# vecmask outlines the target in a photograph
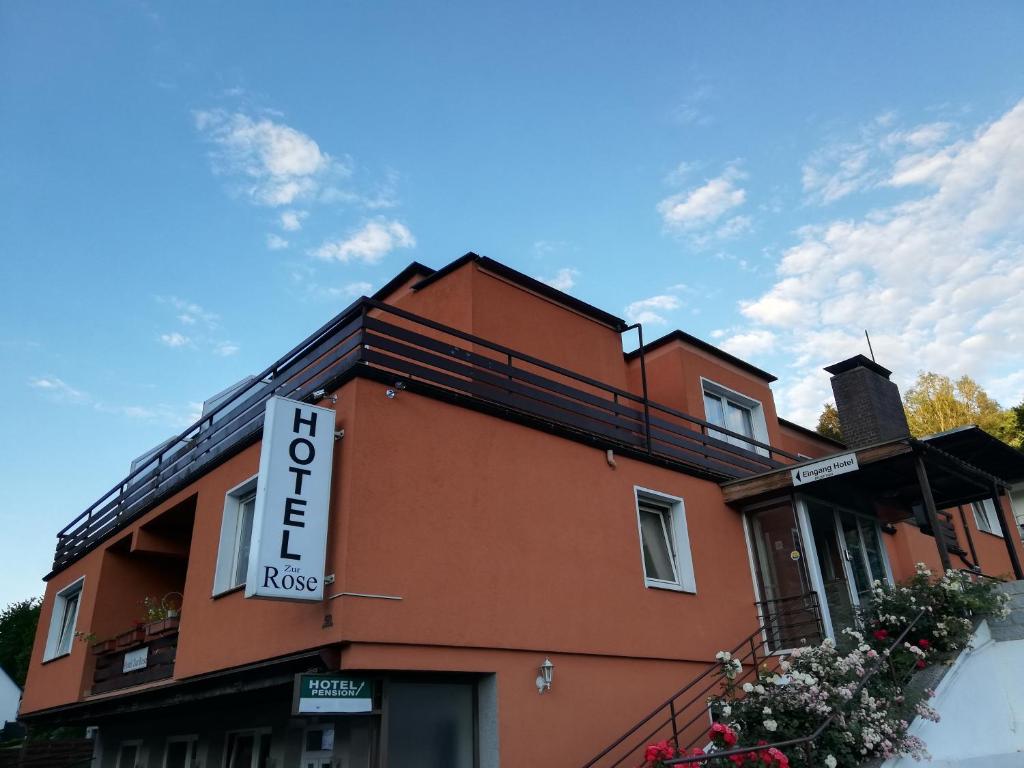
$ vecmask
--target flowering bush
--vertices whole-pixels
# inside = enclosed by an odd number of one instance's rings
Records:
[[[862,613],[863,624],[875,645],[891,643],[923,608],[925,612],[906,637],[909,642],[923,652],[915,661],[927,661],[928,653],[945,654],[961,651],[966,645],[973,627],[970,616],[989,615],[1003,618],[1007,613],[1008,595],[997,590],[993,582],[972,582],[967,574],[950,570],[936,580],[924,563],[917,563],[914,577],[903,584],[895,586],[874,582],[869,606]]]
[[[966,647],[973,625],[971,617],[985,615],[1006,616],[1008,597],[991,582],[973,582],[968,575],[950,570],[936,579],[925,565],[917,564],[914,577],[897,587],[875,582],[869,602],[860,615],[864,632],[846,628],[837,643],[829,639],[817,646],[798,648],[774,668],[762,667],[754,680],[739,685],[744,666],[726,650],[718,653],[715,660],[722,668],[723,695],[708,701],[716,722],[708,733],[707,753],[697,749],[687,755],[666,741],[647,747],[644,768],[659,768],[668,760],[689,755],[706,758],[690,764],[708,768],[740,766],[751,768],[852,768],[871,758],[889,758],[903,753],[918,759],[928,756],[922,741],[908,734],[909,720],[916,716],[938,721],[938,713],[924,701],[908,701],[898,681],[907,679],[913,672]],[[809,756],[794,747],[788,756],[767,745],[808,736],[835,713],[836,718],[815,741]],[[715,757],[715,753],[751,745],[749,751],[726,757]],[[885,663],[892,670],[872,674]],[[917,618],[912,628],[904,634],[904,630]]]
[[[725,757],[715,757],[715,752],[729,750],[736,746],[738,739],[737,732],[734,727],[721,723],[715,723],[707,734],[710,752],[696,747],[689,752],[677,748],[668,740],[649,745],[646,749],[644,762],[641,768],[664,768],[665,761],[681,757],[698,757],[705,758],[688,764],[702,768],[790,768],[789,758],[777,748],[767,746],[767,742],[763,740],[746,752]]]

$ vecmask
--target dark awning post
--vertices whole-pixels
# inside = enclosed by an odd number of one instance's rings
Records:
[[[1001,502],[1001,488],[997,483],[993,483],[993,501],[996,511],[1001,531],[1003,536],[1015,577],[1018,580],[1024,579],[1024,574],[1012,536],[1015,531],[1016,526],[1011,527],[1007,519],[1007,513]]]
[[[919,485],[922,495],[929,525],[933,532],[942,566],[944,572],[951,569],[951,564],[943,530],[939,527],[937,510],[921,452],[915,449],[914,456],[915,468]]]

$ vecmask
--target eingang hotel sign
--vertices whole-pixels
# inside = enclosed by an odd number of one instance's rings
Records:
[[[276,396],[267,401],[253,519],[251,551],[244,596],[306,601],[322,601],[330,497],[335,414],[333,410]]]

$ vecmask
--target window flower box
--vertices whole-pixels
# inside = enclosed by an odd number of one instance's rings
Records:
[[[177,632],[180,624],[180,617],[175,616],[166,618],[156,621],[150,622],[145,625],[145,638],[149,639],[162,636],[173,632]]]
[[[144,625],[137,625],[135,628],[119,635],[115,639],[116,647],[118,650],[125,649],[143,643],[145,639],[145,629]]]
[[[106,640],[101,641],[91,644],[91,650],[94,655],[100,655],[115,651],[117,646],[116,638],[111,638]]]

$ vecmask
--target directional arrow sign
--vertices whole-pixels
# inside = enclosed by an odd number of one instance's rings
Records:
[[[800,466],[791,470],[792,483],[795,487],[859,470],[855,452],[836,456],[820,461]]]

